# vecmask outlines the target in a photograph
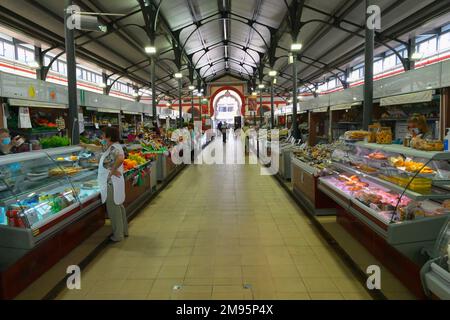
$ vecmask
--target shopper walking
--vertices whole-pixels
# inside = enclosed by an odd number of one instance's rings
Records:
[[[221,128],[223,143],[226,143],[227,137],[227,125],[226,123],[222,123]]]
[[[113,234],[110,239],[113,242],[121,242],[123,238],[128,236],[128,225],[126,213],[123,203],[125,199],[125,187],[123,163],[124,159],[124,152],[122,147],[119,142],[120,138],[119,130],[117,128],[107,127],[102,137],[100,150],[103,151],[99,162],[98,175],[98,180],[102,202],[106,202],[107,212],[111,222],[112,230]],[[94,149],[93,145],[87,145],[81,144],[89,149]]]

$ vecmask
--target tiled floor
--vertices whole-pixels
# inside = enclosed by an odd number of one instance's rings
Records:
[[[82,290],[63,291],[58,298],[63,299],[319,299],[367,299],[371,298],[349,270],[322,239],[309,221],[272,177],[261,175],[259,165],[192,165],[185,170],[146,208],[130,223],[130,237],[121,243],[111,245],[82,272]],[[229,143],[227,148],[232,148],[234,143]]]

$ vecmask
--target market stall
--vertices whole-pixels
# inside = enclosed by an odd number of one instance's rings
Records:
[[[85,239],[104,224],[105,210],[100,202],[97,181],[97,160],[93,154],[84,151],[79,147],[66,147],[4,156],[0,157],[0,290],[0,298],[12,298],[36,279]]]
[[[339,205],[337,221],[364,245],[410,288],[416,294],[420,296],[423,292],[418,281],[420,268],[428,258],[423,252],[435,243],[439,233],[450,212],[448,201],[450,197],[450,164],[450,153],[439,151],[425,151],[393,144],[389,144],[392,140],[385,131],[379,130],[377,134],[378,143],[354,142],[363,132],[358,131],[349,133],[346,138],[350,140],[338,145],[332,155],[332,174],[319,178],[318,188]],[[436,149],[442,148],[436,145]]]
[[[44,148],[66,146],[70,144],[67,125],[68,111],[67,105],[46,103],[42,102],[28,100],[14,99],[9,99],[4,109],[5,115],[7,119],[7,126],[12,136],[19,136],[23,138],[23,143],[20,148],[21,151],[26,151],[37,150]]]
[[[156,171],[156,159],[156,155],[145,151],[145,146],[138,144],[132,144],[130,145],[125,145],[125,149],[126,157],[124,161],[125,193],[126,195],[124,204],[128,216],[133,215],[136,211],[138,209],[144,205],[156,188],[156,172],[152,176],[152,171]]]
[[[336,145],[320,144],[312,147],[305,144],[300,148],[293,151],[291,156],[292,188],[294,195],[315,215],[332,215],[336,214],[336,204],[318,188],[319,177],[324,175],[331,174],[329,168],[331,155]]]

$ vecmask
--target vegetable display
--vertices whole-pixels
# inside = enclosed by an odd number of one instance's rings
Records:
[[[41,138],[40,141],[41,145],[43,149],[53,148],[67,146],[70,144],[69,138],[68,137],[64,137],[56,136],[57,135],[47,138]]]

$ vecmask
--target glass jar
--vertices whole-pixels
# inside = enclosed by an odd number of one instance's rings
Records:
[[[392,135],[392,131],[390,127],[380,127],[376,134],[376,143],[379,144],[392,144],[392,139],[393,139]]]
[[[376,137],[377,133],[380,128],[380,126],[378,125],[369,125],[368,130],[369,131],[369,135],[367,137],[367,142],[370,143],[376,143]]]

